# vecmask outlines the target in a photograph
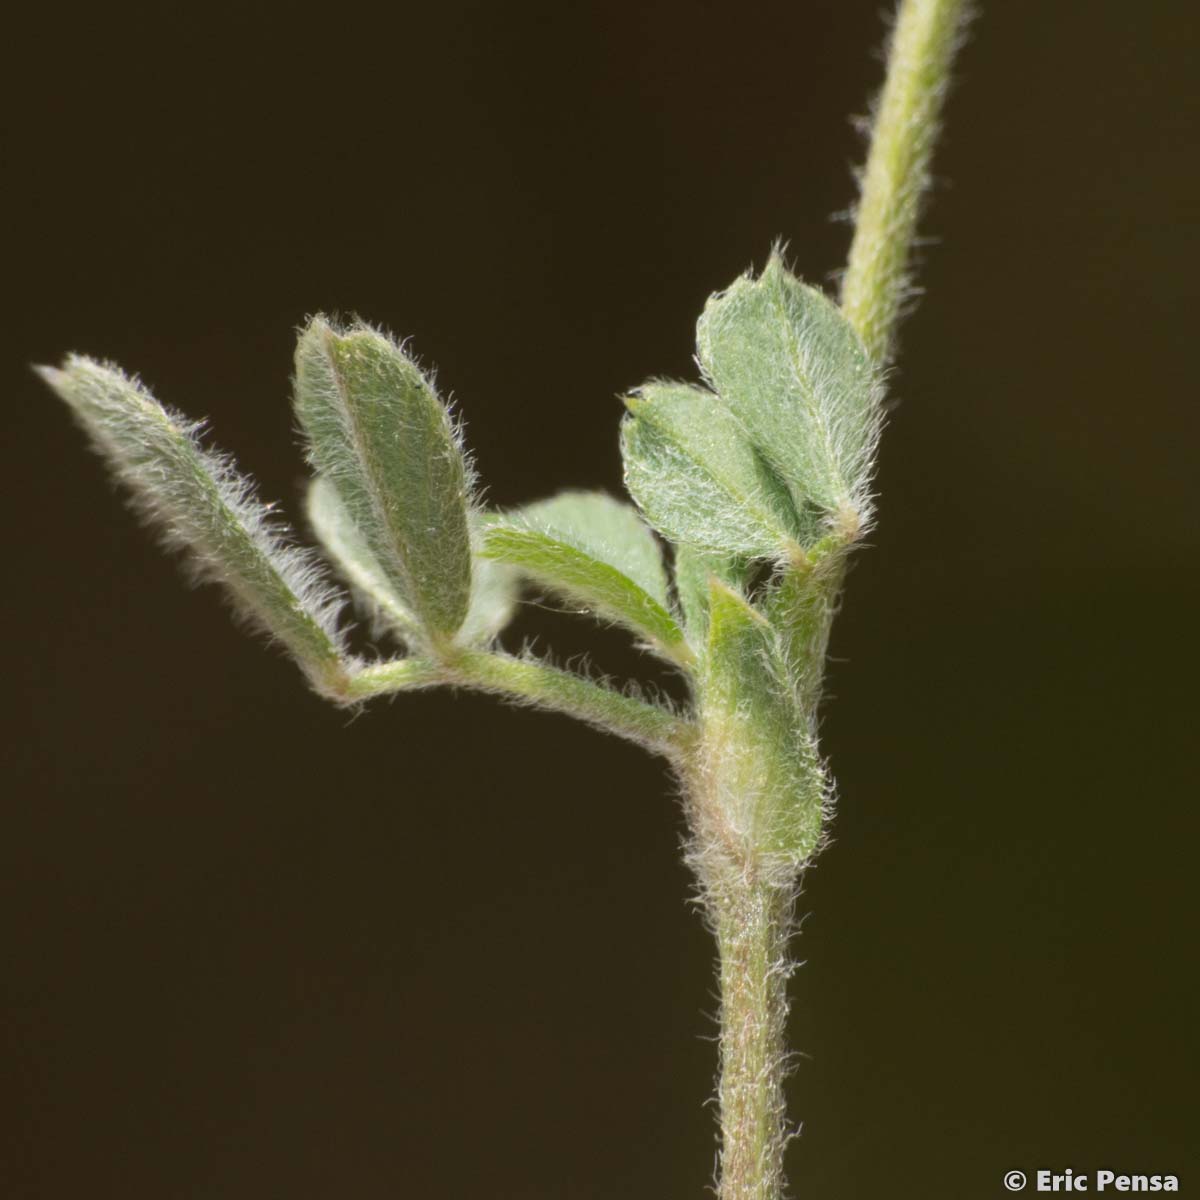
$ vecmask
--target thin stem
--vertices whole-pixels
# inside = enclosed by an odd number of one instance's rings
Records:
[[[519,702],[563,712],[678,761],[694,739],[694,724],[663,707],[538,660],[487,651],[462,651],[441,662],[431,659],[405,658],[364,668],[353,678],[344,697],[352,702],[387,693],[439,685],[461,686],[502,695]]]
[[[787,1139],[784,1081],[787,1068],[786,1042],[787,981],[790,970],[787,948],[792,907],[790,890],[743,880],[710,899],[720,953],[721,1011],[720,1047],[721,1075],[719,1094],[722,1143],[720,1166],[720,1200],[777,1200],[783,1189],[783,1160]]]
[[[923,195],[930,182],[930,164],[953,56],[959,42],[967,5],[966,0],[902,0],[890,42],[886,82],[877,104],[868,158],[862,178],[855,230],[842,289],[842,310],[861,335],[871,356],[881,364],[889,360],[896,323],[909,291],[908,265]]]
[[[343,695],[345,702],[356,703],[381,695],[433,686],[444,682],[441,664],[431,659],[410,657],[386,661],[362,668],[353,675]]]
[[[528,657],[520,658],[500,653],[468,652],[456,663],[456,675],[465,685],[506,695],[514,699],[563,712],[642,745],[673,760],[678,759],[694,739],[694,724],[662,707],[577,674]]]
[[[772,869],[754,819],[746,820],[737,789],[770,786],[744,769],[751,746],[721,745],[729,726],[716,718],[705,726],[705,740],[693,758],[688,794],[694,844],[692,852],[719,945],[721,993],[720,1200],[779,1200],[784,1191],[783,1158],[788,1139],[785,1106],[787,987],[795,863],[784,874]],[[908,284],[907,270],[951,62],[965,16],[966,0],[901,0],[889,50],[887,78],[877,108],[841,305],[875,361],[886,364]],[[801,708],[814,719],[824,665],[826,639],[841,580],[840,555],[823,581],[796,569],[773,590],[767,603],[773,623],[785,639],[789,668],[802,687]]]

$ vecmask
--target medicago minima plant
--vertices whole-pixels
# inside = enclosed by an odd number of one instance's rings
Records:
[[[204,447],[200,426],[159,404],[139,382],[111,366],[78,355],[40,373],[64,400],[168,543],[182,549],[198,575],[223,585],[241,614],[285,648],[320,694],[342,705],[434,686],[467,687],[568,713],[666,757],[679,779],[689,831],[688,854],[720,953],[719,1194],[723,1200],[775,1200],[783,1194],[788,946],[799,876],[820,846],[833,786],[817,745],[817,720],[828,637],[849,555],[873,523],[873,472],[893,330],[908,292],[907,269],[949,67],[963,23],[963,0],[901,0],[890,42],[887,77],[877,108],[840,303],[794,277],[779,254],[709,299],[697,325],[698,380],[651,380],[627,394],[620,437],[630,504],[599,493],[568,492],[510,511],[483,507],[459,426],[405,346],[370,325],[313,318],[301,332],[295,356],[295,408],[313,475],[306,506],[324,556],[299,547],[227,457]],[[691,699],[685,708],[500,647],[499,639],[529,583],[630,632],[646,650],[684,675]],[[348,652],[339,620],[346,597],[330,580],[329,565],[405,653],[364,662]]]

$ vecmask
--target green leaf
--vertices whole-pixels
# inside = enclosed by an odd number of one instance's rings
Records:
[[[738,593],[714,578],[710,583],[708,644],[702,682],[706,754],[705,769],[725,836],[733,838],[750,852],[762,852],[779,865],[785,879],[817,850],[830,786],[817,749],[815,732],[789,675],[787,661],[768,622]]]
[[[798,513],[810,502],[844,525],[855,512],[861,525],[869,516],[869,485],[881,422],[881,406],[876,377],[863,344],[835,305],[826,296],[790,275],[776,252],[758,280],[748,275],[709,300],[697,328],[698,353],[705,375],[754,445],[773,466],[787,486]]]
[[[759,557],[794,556],[798,551],[798,520],[789,494],[745,435],[740,424],[712,392],[685,384],[653,381],[625,400],[629,411],[621,427],[626,486],[651,524],[668,538],[717,554]]]
[[[470,604],[472,555],[468,510],[471,477],[453,421],[435,391],[412,360],[391,339],[362,324],[340,331],[318,316],[302,334],[296,350],[295,407],[309,444],[309,458],[318,473],[330,479],[392,589],[432,643],[446,643],[464,621]]]
[[[185,550],[199,577],[223,584],[241,613],[285,645],[321,690],[340,696],[347,677],[335,621],[343,599],[328,586],[312,554],[293,545],[290,533],[255,496],[252,483],[238,473],[229,457],[202,448],[199,438],[203,425],[161,405],[141,384],[113,366],[71,355],[61,369],[39,368],[39,374],[67,404],[121,480],[130,487],[140,509],[171,546]]]
[[[670,611],[666,576],[659,548],[652,534],[632,507],[600,493],[568,492],[509,513],[485,532],[484,554],[520,569],[524,574],[600,615],[642,634],[665,656],[676,659],[689,657],[681,631]]]
[[[368,603],[378,617],[391,627],[406,641],[419,641],[420,622],[391,584],[367,542],[351,518],[347,508],[333,484],[325,477],[316,477],[310,486],[307,498],[307,511],[313,531],[345,578]]]
[[[680,607],[684,613],[686,627],[693,644],[703,645],[707,636],[710,579],[714,577],[732,585],[741,585],[745,571],[745,562],[730,557],[708,554],[689,545],[682,544],[675,547],[674,568],[675,585]]]
[[[326,478],[317,477],[308,492],[308,513],[315,533],[343,574],[384,623],[409,644],[420,644],[420,622],[391,585],[362,534],[354,524],[338,492]],[[485,646],[492,641],[510,620],[517,601],[518,573],[504,564],[481,558],[473,563],[471,601],[467,614],[455,640],[459,645],[471,647]],[[494,514],[475,514],[478,541],[484,524],[495,520]]]
[[[473,566],[471,601],[467,615],[456,639],[459,644],[468,647],[484,647],[492,643],[513,617],[519,598],[520,573],[511,565],[485,557],[483,551],[486,531],[502,518],[495,512],[475,512],[472,523],[472,542],[475,554]]]

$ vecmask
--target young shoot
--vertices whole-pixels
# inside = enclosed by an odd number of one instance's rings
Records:
[[[77,355],[42,371],[168,545],[181,549],[199,577],[221,585],[239,613],[291,655],[316,691],[339,705],[359,705],[381,695],[440,686],[475,689],[571,715],[666,757],[680,782],[690,837],[688,854],[718,947],[721,996],[719,1194],[723,1200],[776,1200],[783,1195],[788,951],[798,880],[821,846],[834,786],[818,745],[818,717],[829,634],[849,557],[873,522],[875,458],[883,421],[884,374],[908,288],[909,259],[950,64],[963,25],[963,0],[900,0],[840,302],[796,278],[779,251],[708,299],[696,328],[697,379],[653,379],[629,390],[619,436],[629,500],[577,490],[497,512],[482,505],[461,426],[404,344],[368,325],[316,316],[301,330],[295,354],[294,405],[312,475],[306,507],[322,553],[301,548],[227,457],[206,447],[202,427],[160,404],[139,382],[112,365]],[[617,685],[504,649],[504,630],[529,585],[623,630],[686,680],[688,701],[676,707],[631,683]],[[352,595],[372,616],[372,628],[402,650],[359,660],[347,651],[340,614]]]

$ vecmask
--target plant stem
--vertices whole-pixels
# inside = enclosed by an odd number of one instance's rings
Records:
[[[890,42],[886,81],[877,104],[868,158],[862,176],[855,230],[842,289],[841,308],[862,337],[871,356],[882,365],[890,359],[895,326],[909,292],[908,266],[922,199],[930,181],[930,164],[954,52],[958,46],[967,6],[966,0],[902,0]]]
[[[694,739],[694,725],[665,708],[577,674],[530,657],[520,658],[497,652],[465,652],[451,665],[449,682],[493,692],[515,700],[560,711],[635,742],[676,762]]]
[[[705,753],[730,755],[707,740],[692,754],[688,793],[694,841],[693,856],[719,947],[721,996],[720,1155],[719,1200],[780,1200],[784,1187],[783,1158],[788,1139],[785,1108],[787,982],[791,969],[788,951],[797,869],[789,879],[770,869],[762,848],[719,817],[724,808]],[[909,261],[952,58],[959,41],[967,0],[901,0],[889,48],[887,75],[877,109],[842,296],[842,308],[878,364],[889,361],[895,325],[907,294]],[[802,680],[803,706],[814,719],[824,666],[825,643],[842,574],[836,564],[824,586],[809,585],[799,576],[780,585],[773,600],[797,678]],[[734,745],[732,762],[742,757]]]
[[[353,674],[342,698],[348,703],[356,703],[378,696],[403,691],[435,686],[443,682],[440,664],[433,659],[405,657],[372,664],[362,668]]]
[[[693,723],[663,707],[572,672],[529,657],[520,658],[494,651],[460,651],[442,661],[416,657],[399,659],[362,668],[352,679],[342,698],[354,702],[393,692],[441,685],[458,686],[494,693],[515,701],[563,712],[659,753],[678,763],[694,739]]]
[[[773,1200],[782,1194],[784,1152],[787,1142],[785,1094],[787,985],[790,969],[787,947],[791,924],[792,890],[743,878],[709,898],[720,954],[720,1120],[722,1143],[720,1163],[720,1200]]]
[[[755,724],[728,720],[730,707],[740,709],[744,701],[710,690],[701,724],[702,738],[684,778],[686,807],[692,836],[689,858],[700,882],[706,915],[718,943],[720,983],[719,1200],[780,1200],[784,1185],[783,1159],[788,1139],[784,1085],[788,1069],[786,1029],[788,1007],[787,984],[792,969],[788,951],[797,881],[804,860],[771,848],[772,814],[825,796],[826,780],[819,758],[788,778],[764,773]],[[831,612],[826,612],[813,632],[810,653],[821,660]],[[815,707],[815,697],[799,699],[797,717]]]

